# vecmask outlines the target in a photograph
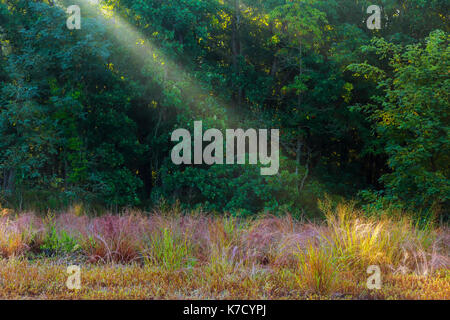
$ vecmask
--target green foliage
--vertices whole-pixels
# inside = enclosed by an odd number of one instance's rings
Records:
[[[70,236],[67,232],[63,230],[59,231],[52,225],[46,235],[40,248],[43,251],[49,254],[55,253],[59,254],[63,253],[64,254],[70,254],[75,252],[81,249],[80,245],[77,242],[74,238]]]
[[[196,261],[192,253],[192,247],[187,238],[177,237],[171,231],[166,228],[164,228],[150,237],[149,241],[149,252],[144,255],[144,260],[146,264],[151,265],[163,266],[168,270],[178,270],[182,268],[189,268],[194,266]]]
[[[9,205],[22,209],[34,207],[44,211],[83,202],[89,207],[100,206],[115,210],[127,206],[151,206],[162,197],[190,207],[202,206],[215,211],[247,215],[266,210],[275,213],[288,211],[297,216],[317,217],[316,199],[326,193],[354,198],[360,190],[368,190],[362,198],[373,202],[381,196],[383,202],[419,210],[428,207],[447,209],[449,196],[448,113],[448,0],[382,0],[382,29],[368,30],[365,22],[370,1],[348,0],[234,0],[220,1],[198,0],[153,1],[135,0],[103,0],[98,8],[84,0],[44,1],[0,0],[0,194]],[[273,177],[261,177],[258,166],[173,166],[170,161],[171,133],[176,128],[190,128],[194,120],[202,120],[207,128],[279,128],[282,159],[279,174]],[[82,10],[82,29],[67,30],[65,6],[79,4]]]
[[[430,34],[424,45],[418,44],[404,47],[387,42],[382,39],[374,39],[371,47],[364,47],[365,51],[374,51],[379,55],[389,60],[388,69],[384,70],[367,64],[349,66],[357,74],[364,74],[379,81],[379,86],[383,91],[383,95],[373,96],[374,103],[359,108],[368,112],[379,137],[384,143],[384,151],[388,157],[388,164],[391,171],[381,177],[385,185],[384,196],[389,200],[401,203],[410,208],[430,208],[434,203],[446,207],[450,198],[450,186],[449,179],[450,171],[449,102],[450,82],[448,75],[450,57],[449,34],[439,30]]]

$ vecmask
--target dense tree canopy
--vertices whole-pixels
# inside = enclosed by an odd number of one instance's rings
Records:
[[[393,203],[401,208],[418,209],[440,208],[443,215],[448,214],[450,189],[449,180],[449,2],[444,0],[381,0],[381,29],[369,29],[366,24],[368,6],[377,3],[356,0],[103,0],[97,5],[88,0],[35,1],[23,0],[0,0],[0,200],[20,207],[38,201],[43,209],[81,202],[116,208],[124,206],[150,206],[164,199],[192,207],[200,205],[210,210],[248,214],[266,210],[314,216],[316,199],[326,194],[359,199],[364,202]],[[192,129],[195,120],[202,120],[204,128],[280,128],[281,170],[276,176],[261,176],[257,167],[249,165],[174,165],[170,158],[172,130],[180,127]],[[81,7],[81,30],[68,30],[66,8],[74,3]]]

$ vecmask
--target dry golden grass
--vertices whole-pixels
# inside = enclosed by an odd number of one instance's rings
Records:
[[[448,228],[417,228],[409,219],[373,218],[367,217],[350,205],[341,205],[335,209],[325,208],[327,220],[322,224],[303,223],[288,217],[263,216],[256,219],[244,220],[231,217],[212,217],[204,215],[160,214],[127,213],[120,216],[109,215],[91,219],[81,214],[67,214],[41,219],[31,214],[25,214],[0,218],[0,295],[0,299],[450,299],[449,249],[450,237]],[[66,267],[74,264],[81,266],[81,290],[68,290]],[[382,287],[378,290],[369,290],[366,285],[368,276],[366,272],[368,265],[377,265],[381,268]]]
[[[385,275],[381,290],[367,290],[364,280],[359,283],[343,278],[337,277],[338,285],[328,294],[310,292],[299,283],[294,271],[286,269],[274,271],[263,269],[238,269],[225,273],[204,266],[190,270],[167,271],[160,268],[144,267],[137,264],[123,265],[108,264],[104,265],[83,265],[81,271],[81,290],[67,290],[65,283],[67,278],[66,265],[58,264],[47,261],[29,261],[14,258],[0,261],[0,299],[197,299],[313,299],[317,298],[346,299],[450,299],[450,282],[449,275],[421,276],[410,274]]]

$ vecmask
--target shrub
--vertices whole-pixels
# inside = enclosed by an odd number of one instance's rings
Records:
[[[70,236],[66,231],[62,230],[58,232],[55,227],[52,225],[49,232],[46,235],[40,248],[42,250],[48,254],[55,254],[64,253],[66,254],[73,253],[81,249],[80,245],[78,244],[77,240]]]

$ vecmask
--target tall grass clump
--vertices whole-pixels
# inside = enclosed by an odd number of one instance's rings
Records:
[[[369,265],[378,265],[385,270],[396,271],[407,270],[422,274],[432,272],[433,267],[431,261],[437,257],[438,253],[442,249],[439,243],[436,230],[429,226],[419,228],[409,217],[391,218],[386,215],[381,215],[377,217],[366,216],[364,212],[358,210],[351,204],[339,204],[335,210],[326,211],[326,222],[328,230],[322,235],[328,245],[333,249],[334,253],[348,269],[354,272],[363,274]]]
[[[232,216],[227,217],[217,218],[211,221],[210,225],[208,227],[208,253],[209,257],[208,261],[210,270],[215,273],[223,275],[231,272],[237,267],[251,264],[251,259],[249,259],[248,255],[243,245],[242,235],[243,225],[237,218]]]
[[[192,246],[186,235],[176,234],[171,230],[165,228],[150,235],[147,241],[146,249],[143,252],[143,257],[146,264],[152,266],[164,267],[166,269],[171,271],[194,266],[196,261],[192,254]]]
[[[11,221],[8,220],[0,224],[0,255],[4,257],[8,257],[21,254],[29,248],[22,234],[15,224]]]
[[[332,292],[336,284],[338,273],[339,263],[334,255],[332,250],[328,247],[323,246],[317,247],[311,243],[304,249],[298,247],[298,250],[295,254],[298,260],[297,279],[299,285],[309,293],[312,294],[316,294],[320,296],[326,296]]]
[[[88,224],[86,233],[81,239],[81,245],[90,262],[125,263],[135,261],[141,258],[141,250],[143,237],[148,231],[148,220],[142,216],[133,214],[128,216],[112,215],[107,215],[100,217],[93,218]]]
[[[13,218],[7,216],[0,218],[0,256],[8,257],[21,255],[36,248],[41,244],[43,236],[42,222],[31,214],[23,214],[13,219]]]

